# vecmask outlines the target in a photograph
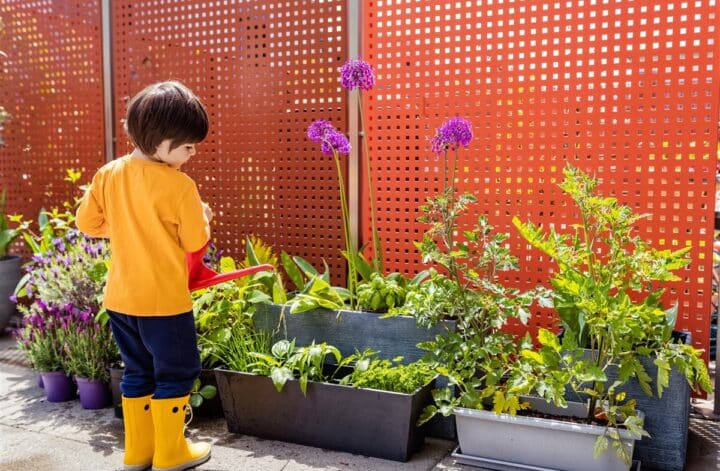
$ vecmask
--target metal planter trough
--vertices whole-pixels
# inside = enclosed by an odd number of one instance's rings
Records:
[[[424,407],[431,402],[432,382],[411,394],[407,394],[352,387],[330,383],[308,382],[306,396],[302,394],[297,380],[289,380],[278,393],[269,377],[234,371],[215,369],[217,384],[229,432],[243,434],[398,461],[406,461],[424,444],[424,432],[416,423]]]

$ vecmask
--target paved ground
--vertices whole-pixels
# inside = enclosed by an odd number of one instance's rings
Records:
[[[112,409],[93,411],[83,410],[77,401],[58,403],[46,403],[42,390],[37,387],[35,373],[23,365],[23,357],[14,347],[14,341],[5,333],[0,340],[0,471],[21,471],[110,470],[121,469],[122,453],[122,422],[114,417]],[[190,427],[189,436],[196,440],[208,440],[214,442],[213,459],[196,469],[207,471],[304,471],[309,470],[370,471],[422,470],[427,471],[476,471],[480,469],[456,464],[448,454],[455,444],[444,440],[428,439],[424,448],[406,464],[227,433],[224,420],[195,419]],[[691,419],[690,440],[687,471],[720,470],[720,423],[703,417],[701,413],[711,415],[713,402],[696,402],[696,412]]]

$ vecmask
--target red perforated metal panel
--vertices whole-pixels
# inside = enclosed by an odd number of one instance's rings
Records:
[[[321,155],[318,147],[306,139],[306,128],[316,118],[331,120],[339,129],[346,130],[346,92],[340,87],[337,69],[346,59],[345,8],[343,1],[309,2],[293,1],[199,2],[188,0],[167,4],[155,1],[113,1],[113,21],[115,61],[117,148],[118,156],[131,150],[119,123],[126,110],[126,100],[151,82],[176,78],[190,86],[206,103],[211,116],[211,131],[186,169],[199,185],[201,195],[217,212],[212,234],[222,249],[236,256],[244,253],[244,236],[254,233],[278,249],[307,258],[320,268],[322,256],[330,263],[334,283],[345,283],[345,266],[339,252],[344,247],[336,173],[332,159]]]
[[[8,212],[23,214],[34,221],[41,207],[49,209],[79,194],[68,182],[63,181],[67,168],[86,169],[86,176],[104,161],[101,23],[99,1],[32,1],[2,0],[0,12],[5,28],[0,37],[0,50],[6,53],[8,57],[0,57],[0,102],[14,118],[6,124],[3,134],[6,146],[0,148],[0,187],[8,188]]]
[[[657,248],[693,247],[693,262],[666,298],[680,302],[679,328],[691,329],[696,346],[707,348],[710,317],[711,244],[718,115],[718,6],[716,0],[680,1],[611,1],[607,0],[438,2],[428,1],[384,0],[368,2],[364,26],[365,56],[375,67],[379,82],[366,101],[380,224],[388,269],[408,272],[421,267],[412,240],[419,240],[425,227],[415,222],[419,202],[439,190],[440,165],[431,153],[429,139],[445,118],[456,114],[473,122],[475,137],[468,150],[462,150],[459,185],[479,196],[475,211],[488,214],[497,230],[510,233],[512,251],[521,258],[522,270],[506,278],[513,286],[528,287],[547,280],[553,265],[522,241],[511,223],[512,216],[562,227],[578,220],[576,214],[556,185],[567,162],[599,176],[603,194],[613,194],[639,212],[653,214],[638,231]],[[554,323],[552,313],[542,311],[533,319],[532,329]]]

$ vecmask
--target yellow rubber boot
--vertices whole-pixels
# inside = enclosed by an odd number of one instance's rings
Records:
[[[122,407],[125,432],[125,453],[123,462],[125,471],[144,471],[152,466],[154,450],[154,430],[151,409],[151,395],[135,398],[122,397]]]
[[[186,410],[189,406],[189,395],[180,398],[158,399],[152,399],[151,406],[155,436],[155,451],[153,459],[153,471],[178,471],[185,470],[206,462],[210,457],[210,443],[188,443],[184,436],[184,430]]]

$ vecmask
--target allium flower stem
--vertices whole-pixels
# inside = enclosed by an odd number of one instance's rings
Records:
[[[355,299],[357,279],[357,272],[354,261],[354,257],[357,252],[354,245],[349,225],[349,212],[344,181],[342,173],[342,168],[338,152],[333,150],[333,155],[338,175],[339,191],[341,206],[341,211],[347,255],[348,265],[348,289],[351,293],[350,302],[350,308],[355,310]]]
[[[362,100],[362,94],[358,89],[358,99],[362,137],[364,145],[366,166],[367,170],[368,193],[370,208],[371,229],[373,244],[373,269],[382,274],[383,272],[383,256],[381,244],[376,224],[376,220],[374,202],[373,179],[372,179],[370,158],[369,145],[366,130],[364,115],[364,110]]]

